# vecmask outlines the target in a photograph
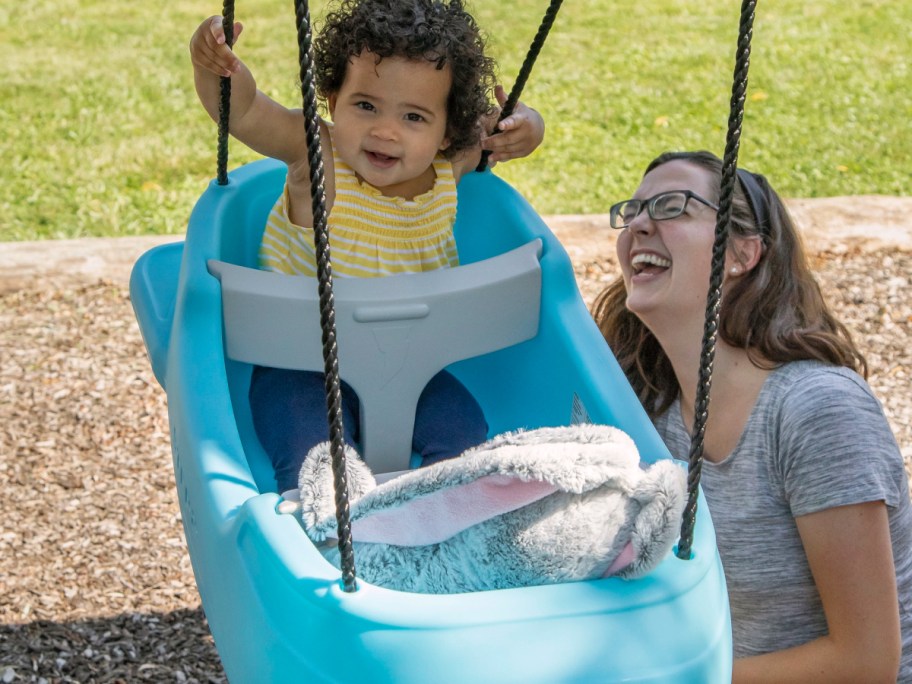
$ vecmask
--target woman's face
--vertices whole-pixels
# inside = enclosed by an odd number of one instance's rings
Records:
[[[616,248],[627,293],[627,307],[658,335],[661,331],[683,329],[686,322],[702,324],[705,313],[717,211],[695,199],[689,199],[684,212],[676,218],[657,220],[651,218],[645,206],[618,237]],[[633,198],[645,201],[667,191],[688,190],[711,202],[716,202],[718,197],[717,181],[711,172],[687,161],[674,160],[655,168],[644,177]]]

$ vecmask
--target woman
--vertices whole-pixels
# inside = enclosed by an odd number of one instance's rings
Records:
[[[732,613],[736,682],[912,681],[912,508],[901,454],[881,408],[864,379],[868,367],[845,327],[831,315],[806,261],[800,238],[781,200],[762,176],[738,171],[725,265],[720,328],[715,354],[710,410],[705,433],[702,485],[714,523],[727,582]],[[622,276],[596,299],[593,315],[666,444],[677,458],[688,457],[722,169],[721,160],[707,152],[665,153],[650,164],[633,199],[611,207],[611,227],[623,230],[616,243]]]

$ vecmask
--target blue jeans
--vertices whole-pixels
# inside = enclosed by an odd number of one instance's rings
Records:
[[[275,470],[279,493],[298,487],[299,472],[307,454],[314,445],[329,440],[325,392],[322,373],[254,366],[248,397],[256,433]],[[447,371],[441,371],[430,380],[418,399],[412,443],[413,451],[422,456],[422,466],[457,456],[487,439],[488,426],[481,407],[465,386]],[[342,405],[345,441],[352,446],[358,443],[360,414],[358,397],[347,383],[342,382]]]

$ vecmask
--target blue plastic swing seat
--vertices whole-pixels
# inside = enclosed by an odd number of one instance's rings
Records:
[[[185,241],[154,248],[137,260],[131,279],[131,297],[156,377],[167,392],[174,463],[185,534],[203,606],[226,672],[232,682],[508,683],[617,682],[729,682],[732,662],[730,619],[724,578],[705,501],[701,494],[692,558],[684,561],[670,554],[646,577],[635,580],[610,579],[465,594],[431,595],[397,592],[360,581],[354,594],[341,591],[339,572],[320,555],[295,518],[275,511],[280,500],[271,467],[254,434],[247,398],[251,364],[227,351],[222,290],[226,265],[210,265],[211,259],[252,269],[267,215],[284,183],[285,165],[267,159],[238,168],[224,187],[212,182],[193,210]],[[536,240],[541,293],[537,327],[507,347],[447,365],[481,403],[492,433],[586,421],[615,425],[632,436],[645,462],[670,457],[604,342],[580,296],[567,253],[527,202],[491,171],[466,177],[460,184],[456,236],[462,264],[475,264],[518,249]],[[344,349],[340,331],[340,371],[346,380]]]

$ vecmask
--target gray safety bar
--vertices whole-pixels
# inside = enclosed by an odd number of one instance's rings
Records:
[[[495,351],[531,339],[538,333],[541,292],[541,239],[536,239],[520,247],[489,259],[449,269],[377,278],[336,278],[333,283],[340,376],[357,392],[361,407],[361,444],[363,456],[376,474],[409,468],[415,409],[420,394],[432,376],[453,362]],[[315,278],[285,275],[209,260],[207,270],[221,281],[226,354],[233,360],[265,366],[322,372],[324,368],[317,282]]]

